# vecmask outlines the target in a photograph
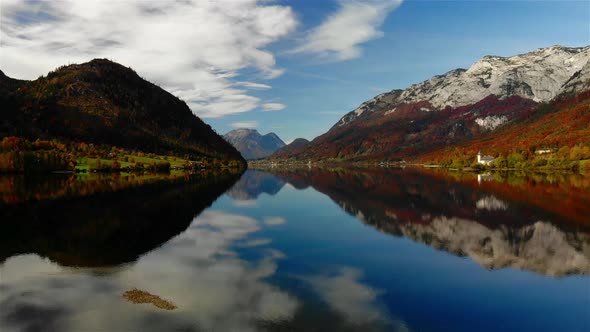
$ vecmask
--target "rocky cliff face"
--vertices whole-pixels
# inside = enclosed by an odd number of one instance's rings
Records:
[[[557,46],[553,46],[510,57],[486,56],[475,63],[468,69],[455,69],[444,74],[435,76],[429,80],[413,85],[404,90],[395,90],[380,95],[362,104],[358,108],[344,116],[336,125],[341,126],[351,122],[365,114],[383,110],[384,115],[394,113],[396,104],[407,104],[421,102],[428,102],[432,107],[424,107],[424,111],[441,110],[448,106],[453,108],[473,104],[491,95],[501,98],[512,96],[518,96],[538,102],[548,101],[565,91],[572,93],[576,93],[588,88],[588,81],[590,77],[590,70],[587,65],[590,58],[590,47],[573,48]]]
[[[262,136],[257,130],[253,129],[240,128],[229,132],[223,136],[225,140],[231,144],[241,153],[244,158],[249,160],[267,157],[279,149],[285,146],[285,143],[274,133],[270,133]]]
[[[580,70],[573,74],[571,78],[563,85],[559,93],[561,95],[569,96],[574,95],[580,92],[590,90],[590,60],[588,60],[584,66]]]
[[[379,95],[363,103],[356,109],[343,116],[331,129],[302,148],[279,155],[277,159],[357,161],[396,160],[419,160],[434,161],[452,147],[469,147],[477,142],[487,145],[479,148],[488,148],[494,142],[493,150],[499,153],[510,153],[515,143],[519,143],[521,148],[530,149],[538,145],[570,145],[585,141],[588,136],[588,124],[581,118],[573,121],[573,113],[579,114],[590,97],[590,46],[575,48],[553,46],[510,57],[486,56],[476,62],[468,69],[456,69],[411,86],[404,90],[394,90]],[[548,133],[537,139],[541,124],[549,130],[562,126],[576,128]],[[500,137],[517,137],[518,141],[500,145],[495,143]]]

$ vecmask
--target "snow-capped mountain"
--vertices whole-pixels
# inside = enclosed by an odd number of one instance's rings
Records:
[[[265,135],[261,135],[257,130],[253,129],[240,128],[230,131],[222,137],[231,144],[241,153],[244,158],[249,160],[261,158],[269,156],[277,150],[287,145],[274,133],[269,133]]]
[[[588,60],[581,70],[577,72],[563,85],[559,94],[572,95],[580,92],[585,91],[590,89],[590,60]]]
[[[501,99],[511,96],[518,96],[538,102],[547,102],[563,92],[575,93],[587,89],[590,76],[590,70],[588,63],[590,56],[590,46],[575,48],[558,46],[546,47],[527,53],[509,57],[491,56],[485,56],[474,64],[468,69],[455,69],[444,74],[435,76],[429,80],[413,85],[404,90],[395,90],[377,96],[362,104],[358,108],[344,116],[335,126],[341,126],[351,122],[364,114],[385,109],[385,115],[395,112],[395,105],[422,102],[428,102],[431,107],[423,107],[422,111],[441,110],[448,106],[454,108],[475,103],[491,95],[495,95]]]
[[[437,160],[447,156],[449,147],[461,148],[476,146],[480,149],[492,149],[497,152],[508,153],[516,144],[522,149],[533,149],[540,146],[559,146],[576,144],[587,139],[590,128],[589,114],[585,111],[590,103],[590,46],[576,48],[554,46],[511,57],[486,56],[476,62],[468,69],[456,69],[411,86],[404,90],[394,90],[379,95],[363,103],[356,109],[346,114],[328,131],[299,149],[274,156],[280,159],[361,161],[372,160]]]

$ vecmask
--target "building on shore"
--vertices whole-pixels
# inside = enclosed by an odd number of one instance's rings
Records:
[[[477,162],[478,164],[487,165],[491,165],[495,160],[496,159],[492,156],[486,155],[482,155],[481,151],[479,151],[477,157]]]

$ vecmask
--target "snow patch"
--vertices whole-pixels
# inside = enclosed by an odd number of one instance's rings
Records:
[[[394,108],[385,112],[384,115],[386,115],[394,113],[397,109],[395,106]]]
[[[429,101],[433,108],[441,109],[446,106],[457,107],[475,103],[490,95],[494,95],[503,98],[514,95],[537,101],[549,101],[559,94],[563,86],[574,74],[585,66],[590,56],[590,46],[578,48],[556,47],[541,49],[524,54],[508,57],[486,56],[475,63],[467,70],[461,69],[453,70],[445,74],[435,76],[428,80],[411,86],[402,92],[396,102],[410,103],[424,101]],[[579,92],[583,86],[574,90]]]
[[[484,118],[476,118],[475,121],[479,126],[487,130],[493,130],[500,126],[508,121],[507,117],[505,116],[497,116],[493,115],[491,116],[487,116]]]

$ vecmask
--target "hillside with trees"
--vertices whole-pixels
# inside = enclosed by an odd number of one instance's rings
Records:
[[[109,154],[142,157],[145,153],[164,157],[152,158],[164,160],[168,157],[174,157],[206,167],[224,164],[228,166],[245,166],[244,161],[238,151],[213,131],[211,127],[195,116],[184,102],[156,85],[145,80],[131,69],[105,59],[96,59],[87,63],[63,66],[33,81],[14,80],[0,72],[0,102],[3,106],[0,112],[0,137],[6,138],[2,145],[0,169],[19,171],[37,167],[29,161],[42,165],[41,170],[61,169],[65,165],[74,165],[81,157],[102,158],[109,160]]]
[[[590,90],[573,97],[563,96],[549,103],[543,103],[527,111],[523,116],[523,120],[510,123],[498,130],[455,146],[446,147],[420,156],[416,159],[423,162],[433,162],[454,167],[474,166],[474,156],[480,151],[496,157],[492,167],[501,169],[510,168],[538,168],[567,169],[590,168]]]

